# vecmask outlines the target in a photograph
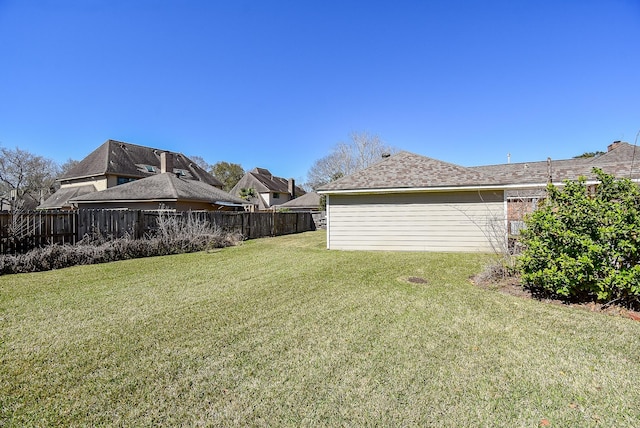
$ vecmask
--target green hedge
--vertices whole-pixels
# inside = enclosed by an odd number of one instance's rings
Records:
[[[580,302],[591,301],[619,304],[632,307],[640,307],[640,191],[637,184],[626,178],[616,178],[598,169],[593,169],[600,184],[589,189],[583,176],[576,181],[565,181],[563,190],[549,184],[547,198],[539,208],[525,219],[526,228],[522,232],[523,252],[519,259],[519,267],[523,283],[534,293]]]

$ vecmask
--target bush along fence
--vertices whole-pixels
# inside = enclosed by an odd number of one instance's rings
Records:
[[[169,216],[183,218],[190,216],[200,221],[207,221],[222,232],[242,235],[242,239],[248,239],[289,234],[315,230],[315,224],[311,214],[307,212],[280,213],[276,212],[178,212],[131,210],[102,210],[90,209],[73,211],[36,211],[13,213],[0,211],[0,254],[17,254],[50,244],[75,244],[84,237],[99,235],[108,239],[127,237],[139,239],[151,234],[157,229],[159,216]]]

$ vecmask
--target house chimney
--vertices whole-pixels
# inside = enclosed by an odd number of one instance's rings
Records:
[[[293,199],[296,197],[295,192],[295,181],[293,178],[289,178],[288,183],[288,191],[291,196],[291,199]]]
[[[609,145],[608,144],[607,151],[609,152],[616,148],[616,147],[622,143],[620,140],[617,140],[615,141]]]
[[[163,152],[161,153],[160,154],[160,164],[161,173],[172,172],[173,172],[173,157],[172,153],[168,152]]]

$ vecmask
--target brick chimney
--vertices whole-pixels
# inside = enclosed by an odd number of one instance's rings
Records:
[[[160,165],[161,173],[172,172],[173,172],[173,154],[169,152],[164,152],[160,153]]]
[[[288,191],[291,197],[291,199],[294,199],[296,197],[295,192],[295,181],[293,178],[289,178],[288,183]]]
[[[617,140],[615,141],[609,145],[608,144],[607,151],[609,152],[616,148],[616,147],[622,143],[622,142],[623,141]]]

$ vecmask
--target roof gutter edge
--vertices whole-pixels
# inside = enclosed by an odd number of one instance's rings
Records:
[[[530,189],[544,189],[549,183],[543,183],[514,184],[480,185],[430,187],[417,187],[395,188],[350,189],[324,190],[318,190],[317,193],[322,195],[343,194],[347,195],[356,194],[370,194],[393,193],[429,193],[453,191],[467,191],[490,190],[510,190],[519,189],[523,190]],[[599,180],[586,180],[585,185],[591,185],[599,183]],[[552,183],[555,186],[564,186],[564,182]],[[640,179],[632,179],[633,182],[640,183]]]
[[[546,182],[542,184],[538,184],[510,185],[481,185],[430,187],[417,187],[395,188],[352,189],[330,190],[318,190],[317,193],[326,195],[337,194],[358,194],[381,193],[429,193],[455,191],[499,190],[520,189],[534,189],[543,188],[547,186]]]

